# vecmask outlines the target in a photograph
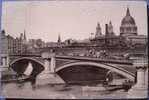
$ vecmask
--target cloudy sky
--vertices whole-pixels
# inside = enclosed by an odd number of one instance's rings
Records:
[[[128,6],[131,14],[134,18],[138,27],[138,34],[147,34],[147,21],[146,2],[144,1],[99,1],[93,0],[95,1],[24,1],[16,2],[18,1],[9,2],[11,1],[3,2],[2,13],[2,28],[9,34],[15,37],[16,37],[25,30],[26,32],[27,38],[40,38],[44,40],[45,41],[57,41],[58,34],[60,34],[63,41],[64,40],[70,38],[81,40],[80,39],[90,38],[90,33],[95,33],[97,22],[101,22],[100,23],[102,29],[102,33],[105,34],[105,24],[110,22],[111,20],[113,25],[114,29],[113,29],[116,34],[119,35],[119,28],[121,24],[121,21],[126,14],[126,10]]]

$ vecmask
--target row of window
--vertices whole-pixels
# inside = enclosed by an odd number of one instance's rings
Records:
[[[137,31],[137,27],[130,28],[132,27],[125,28],[121,27],[120,30],[122,32],[128,32],[129,30],[129,32],[133,31]]]

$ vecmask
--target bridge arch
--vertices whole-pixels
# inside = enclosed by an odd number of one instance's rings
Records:
[[[113,72],[115,72],[119,74],[128,78],[129,79],[134,81],[135,77],[136,76],[132,73],[124,69],[117,66],[112,66],[101,63],[91,62],[73,62],[75,63],[70,63],[62,66],[58,68],[57,67],[55,71],[57,72],[65,68],[79,65],[88,65],[102,68],[108,69],[112,71]]]
[[[26,57],[23,57],[16,59],[12,61],[9,65],[10,66],[8,67],[12,69],[19,74],[25,73],[23,72],[25,71],[27,67],[29,62],[33,63],[32,64],[33,69],[31,75],[37,75],[42,72],[45,68],[44,67],[44,62],[39,61],[37,58]]]
[[[21,60],[30,60],[36,62],[41,65],[44,66],[44,65],[45,64],[40,61],[34,58],[28,57],[23,57],[16,59],[12,61],[9,65],[10,66],[17,62]]]

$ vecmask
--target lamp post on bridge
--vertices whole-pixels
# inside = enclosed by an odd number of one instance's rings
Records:
[[[128,91],[128,97],[131,98],[147,98],[147,87],[146,80],[145,76],[147,75],[146,72],[148,65],[148,64],[147,60],[143,59],[139,59],[135,60],[133,64],[134,66],[135,68],[136,66],[137,74],[137,81],[135,85]]]

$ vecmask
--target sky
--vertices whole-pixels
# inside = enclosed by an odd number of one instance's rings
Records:
[[[59,33],[60,34],[62,41],[63,41],[70,38],[78,40],[89,38],[92,35],[89,33],[95,33],[96,29],[97,22],[99,22],[101,26],[102,30],[102,34],[105,34],[105,24],[109,23],[109,21],[111,21],[113,25],[113,29],[116,35],[119,35],[119,28],[121,24],[121,21],[126,14],[126,10],[128,6],[129,7],[131,16],[135,19],[136,24],[138,28],[138,34],[143,35],[147,35],[147,11],[146,2],[144,1],[101,1],[99,0],[89,1],[85,0],[87,1],[7,1],[3,2],[2,9],[2,29],[5,29],[6,33],[15,37],[19,36],[19,35],[25,31],[28,39],[32,39],[30,38],[36,39],[40,38],[45,41],[52,41],[56,42],[58,38]]]

